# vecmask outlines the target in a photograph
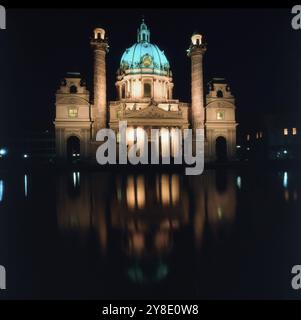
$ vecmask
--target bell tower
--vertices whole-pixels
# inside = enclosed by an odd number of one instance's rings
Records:
[[[69,72],[62,80],[59,88],[56,93],[55,108],[55,119],[54,123],[55,127],[56,153],[58,160],[64,160],[68,159],[72,161],[76,161],[80,159],[85,159],[89,157],[89,144],[91,137],[91,131],[92,123],[90,115],[90,97],[89,92],[86,87],[85,82],[82,78],[80,73],[76,72]]]
[[[221,161],[235,159],[236,153],[236,128],[237,126],[235,114],[235,100],[228,84],[224,78],[214,78],[209,83],[209,92],[206,98],[207,102],[206,109],[206,133],[208,145],[207,154],[208,161],[214,161],[219,160]]]

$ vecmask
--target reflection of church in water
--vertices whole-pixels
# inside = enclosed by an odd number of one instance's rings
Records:
[[[199,250],[203,245],[205,231],[209,230],[211,235],[214,239],[219,240],[225,236],[225,231],[230,231],[235,218],[237,188],[235,175],[230,172],[219,172],[208,170],[202,176],[188,177],[170,173],[151,175],[114,175],[103,172],[62,174],[58,179],[57,194],[57,207],[58,221],[62,234],[68,235],[73,234],[82,246],[88,243],[89,235],[95,234],[101,251],[105,255],[121,255],[128,261],[127,265],[119,267],[127,269],[128,277],[135,282],[155,282],[167,277],[170,265],[169,258],[172,252],[177,249],[174,239],[186,228],[191,235],[192,243],[184,244]]]
[[[229,87],[224,78],[215,78],[209,84],[209,92],[205,97],[203,81],[203,57],[207,48],[200,34],[194,34],[191,38],[191,44],[187,51],[191,61],[191,103],[181,102],[173,97],[173,82],[171,68],[164,52],[150,42],[150,31],[143,21],[137,33],[137,42],[125,51],[122,55],[115,85],[117,90],[117,100],[108,102],[106,98],[106,65],[105,58],[108,51],[108,43],[103,29],[99,28],[95,29],[91,42],[94,53],[94,96],[93,101],[79,73],[69,73],[62,82],[60,87],[56,94],[56,112],[55,125],[57,158],[63,158],[72,157],[84,159],[95,159],[96,150],[99,144],[96,140],[96,134],[99,129],[108,127],[116,131],[118,141],[118,125],[120,120],[126,120],[128,124],[127,135],[127,142],[129,146],[134,142],[135,137],[142,135],[141,128],[146,129],[149,138],[151,128],[161,129],[159,139],[154,141],[162,156],[174,155],[177,150],[179,143],[176,128],[183,130],[189,128],[197,129],[203,127],[205,134],[205,160],[213,161],[219,158],[235,158],[236,138],[235,103]]]

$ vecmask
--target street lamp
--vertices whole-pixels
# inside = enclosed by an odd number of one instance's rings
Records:
[[[7,155],[7,151],[8,153],[7,149],[3,148],[1,148],[0,151],[0,158],[1,158]]]

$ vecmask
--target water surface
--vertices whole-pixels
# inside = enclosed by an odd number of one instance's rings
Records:
[[[301,264],[301,216],[300,206],[301,186],[300,173],[295,170],[272,170],[259,171],[243,169],[207,170],[202,176],[187,176],[173,172],[124,173],[81,171],[49,172],[0,172],[0,263],[7,268],[7,290],[0,298],[93,299],[172,298],[189,299],[244,299],[299,298],[301,294],[291,289],[291,269],[294,264]]]

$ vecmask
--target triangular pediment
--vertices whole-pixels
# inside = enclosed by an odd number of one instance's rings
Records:
[[[177,118],[182,118],[182,112],[180,111],[166,111],[154,105],[152,105],[143,109],[134,111],[132,109],[131,111],[127,110],[124,115],[127,118]]]

